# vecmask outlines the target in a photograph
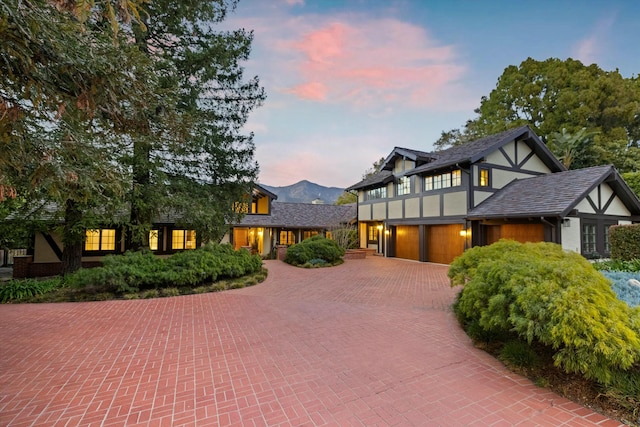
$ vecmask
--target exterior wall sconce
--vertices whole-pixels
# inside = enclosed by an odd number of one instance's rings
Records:
[[[460,229],[460,235],[461,237],[465,237],[470,236],[470,230],[466,229],[462,229],[461,231]]]

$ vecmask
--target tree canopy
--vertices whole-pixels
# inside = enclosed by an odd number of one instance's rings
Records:
[[[129,237],[144,247],[152,221],[161,213],[171,213],[178,222],[196,229],[201,241],[222,236],[225,221],[235,214],[232,205],[248,192],[257,175],[252,136],[240,133],[249,113],[266,97],[256,77],[245,81],[241,64],[249,56],[252,34],[243,30],[222,33],[213,29],[236,5],[236,1],[191,2],[110,0],[97,3],[91,1],[35,0],[28,2],[10,0],[0,5],[0,113],[0,187],[3,199],[17,198],[27,203],[11,203],[24,209],[13,217],[42,216],[44,211],[50,219],[63,219],[63,262],[71,271],[79,267],[85,230],[108,222],[126,225]]]
[[[515,126],[528,125],[547,143],[558,133],[564,133],[566,138],[577,137],[581,131],[591,135],[592,139],[584,150],[584,158],[572,163],[572,168],[601,164],[613,164],[621,171],[634,170],[639,165],[640,157],[638,150],[640,143],[640,78],[625,78],[617,71],[604,71],[595,64],[587,66],[574,59],[561,60],[555,58],[539,61],[529,58],[519,65],[507,67],[499,78],[495,89],[487,96],[481,98],[480,107],[474,111],[478,116],[468,122],[460,129],[443,132],[435,147],[442,148],[448,145],[454,145],[506,130]]]

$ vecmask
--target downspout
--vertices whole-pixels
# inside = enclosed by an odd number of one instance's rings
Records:
[[[551,241],[554,243],[558,243],[556,240],[557,231],[556,229],[556,225],[550,222],[543,217],[540,217],[541,222],[550,226],[552,231],[551,237]]]

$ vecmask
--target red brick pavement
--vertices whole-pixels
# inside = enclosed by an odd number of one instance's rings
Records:
[[[445,266],[374,257],[363,260],[350,260],[335,269],[296,269],[278,261],[268,261],[269,279],[258,286],[220,293],[148,300],[0,306],[0,426],[369,426],[615,426],[621,424],[553,394],[504,369],[499,362],[473,347],[457,324],[449,308],[456,291],[448,286]]]

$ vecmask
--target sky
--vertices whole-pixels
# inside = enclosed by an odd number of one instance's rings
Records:
[[[541,61],[549,58],[578,59],[587,64],[595,63],[607,72],[618,69],[625,78],[640,75],[640,0],[539,0],[535,1],[507,0],[477,1],[437,0],[240,0],[236,10],[227,17],[222,29],[243,28],[254,32],[251,56],[244,64],[246,79],[257,75],[268,96],[263,105],[251,114],[244,131],[254,133],[255,157],[260,166],[259,183],[283,187],[305,179],[324,186],[345,188],[358,182],[375,161],[388,155],[396,146],[431,151],[441,132],[461,127],[468,120],[474,118],[482,96],[488,96],[506,67],[519,64],[529,57]]]

